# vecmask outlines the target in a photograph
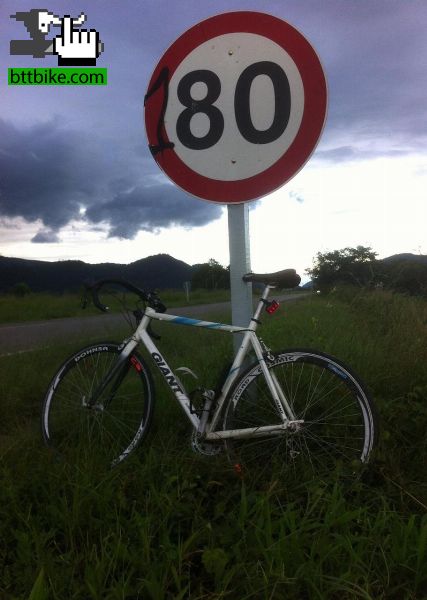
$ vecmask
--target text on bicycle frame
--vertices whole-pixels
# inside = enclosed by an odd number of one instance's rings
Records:
[[[159,353],[152,353],[152,357],[157,365],[160,371],[165,378],[168,384],[173,391],[183,393],[183,391],[172,374],[170,369],[166,365],[165,361]]]

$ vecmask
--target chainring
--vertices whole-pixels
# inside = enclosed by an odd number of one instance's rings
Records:
[[[217,455],[224,451],[224,446],[219,442],[208,442],[201,439],[198,433],[194,430],[191,436],[191,446],[193,451],[199,454],[206,456],[212,456]]]

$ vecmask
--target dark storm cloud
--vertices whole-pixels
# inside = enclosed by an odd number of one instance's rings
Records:
[[[0,119],[0,216],[8,218],[21,217],[30,222],[41,220],[44,228],[31,240],[39,243],[56,241],[55,234],[70,221],[83,218],[95,224],[102,223],[110,227],[110,236],[133,238],[140,229],[148,231],[179,224],[190,227],[203,225],[219,217],[221,212],[220,207],[192,199],[166,182],[158,183],[163,177],[159,173],[144,176],[145,185],[141,183],[144,160],[136,157],[132,151],[126,152],[125,145],[115,147],[114,152],[106,151],[110,145],[103,140],[85,132],[69,131],[62,127],[59,119],[25,128],[16,128]]]
[[[97,191],[97,179],[102,181],[102,165],[91,153],[88,148],[88,136],[61,129],[59,122],[55,120],[25,128],[16,128],[0,119],[0,212],[3,217],[22,217],[28,221],[40,220],[51,229],[56,230],[78,216],[81,205],[90,200]]]
[[[56,243],[60,242],[60,240],[57,234],[51,230],[47,229],[44,229],[40,231],[31,239],[31,242],[36,243]]]
[[[109,222],[110,226],[109,237],[114,237],[131,239],[135,237],[139,230],[150,231],[157,231],[162,228],[172,225],[187,227],[201,226],[221,215],[221,207],[190,197],[177,188],[166,183],[151,186],[147,188],[141,185],[136,187],[130,191],[120,193],[110,200],[93,206],[87,210],[86,216],[94,223]]]

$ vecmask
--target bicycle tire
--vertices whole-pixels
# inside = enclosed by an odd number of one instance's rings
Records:
[[[151,422],[154,402],[154,388],[151,375],[142,357],[134,350],[123,365],[119,374],[107,387],[91,407],[89,399],[110,370],[120,353],[121,346],[113,342],[101,342],[83,348],[68,358],[59,369],[50,383],[43,402],[42,413],[42,432],[45,443],[63,455],[77,460],[80,455],[85,460],[95,460],[105,465],[115,466],[127,458],[141,442],[147,433]]]
[[[371,457],[378,435],[378,421],[375,407],[364,385],[351,369],[334,357],[318,351],[302,349],[291,349],[270,354],[265,360],[270,372],[275,375],[296,418],[304,421],[296,430],[286,430],[282,433],[269,436],[227,440],[225,444],[231,461],[237,471],[262,471],[285,472],[288,477],[293,473],[299,480],[322,476],[331,472],[354,476],[360,473]],[[249,366],[232,388],[225,406],[223,425],[226,430],[280,424],[281,420],[275,407],[260,364],[256,363]]]

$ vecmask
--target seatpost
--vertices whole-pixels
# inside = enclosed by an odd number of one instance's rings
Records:
[[[255,329],[260,319],[261,313],[267,302],[268,297],[271,289],[276,287],[271,285],[266,285],[259,301],[252,320],[251,323],[251,328]]]
[[[248,330],[255,331],[257,327],[260,322],[259,320],[262,311],[266,303],[270,290],[276,286],[266,285],[261,296],[254,314],[247,328]],[[237,346],[235,354],[235,361],[240,362],[246,354],[247,350],[251,343],[250,338],[243,336],[240,342]]]

